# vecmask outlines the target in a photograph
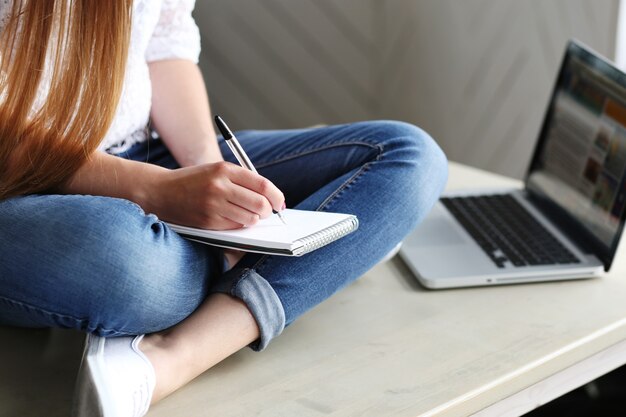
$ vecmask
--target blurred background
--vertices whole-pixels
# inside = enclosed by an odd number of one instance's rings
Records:
[[[214,112],[224,115],[234,129],[277,129],[385,118],[408,121],[425,129],[438,141],[450,159],[522,179],[527,167],[568,38],[577,38],[610,59],[619,58],[619,0],[207,0],[197,1],[195,14],[202,36],[201,64]]]

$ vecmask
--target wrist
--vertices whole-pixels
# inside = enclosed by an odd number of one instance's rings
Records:
[[[142,171],[141,180],[132,182],[135,184],[131,191],[130,199],[142,207],[146,213],[153,213],[159,215],[165,202],[165,197],[163,194],[164,184],[171,170],[155,165],[145,163]]]
[[[209,163],[213,163],[223,161],[223,158],[214,135],[213,138],[197,140],[186,146],[180,144],[180,148],[175,151],[179,154],[175,156],[181,167],[187,167],[196,166]]]

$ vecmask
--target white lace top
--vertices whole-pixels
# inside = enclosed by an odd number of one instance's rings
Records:
[[[200,40],[199,31],[191,15],[196,0],[135,0],[133,6],[132,28],[128,59],[123,90],[115,117],[99,148],[110,153],[123,152],[135,144],[146,140],[148,135],[146,127],[149,119],[152,92],[147,63],[154,61],[172,59],[186,59],[197,63],[200,51]],[[7,14],[11,9],[12,0],[0,0],[0,31],[3,29]],[[45,100],[48,89],[45,76],[37,96],[36,107]]]

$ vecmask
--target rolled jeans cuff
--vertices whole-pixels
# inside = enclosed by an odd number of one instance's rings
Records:
[[[285,313],[282,303],[274,290],[268,282],[254,270],[249,268],[235,268],[224,274],[212,288],[213,292],[225,293],[240,299],[245,303],[255,319],[260,331],[260,338],[248,346],[257,351],[261,351],[267,347],[271,340],[281,334],[285,326]]]

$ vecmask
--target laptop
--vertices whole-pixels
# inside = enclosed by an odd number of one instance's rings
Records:
[[[626,200],[626,75],[609,62],[576,41],[569,41],[555,87],[553,91],[523,188],[480,192],[470,191],[444,195],[420,225],[405,239],[399,255],[423,285],[429,288],[447,288],[597,277],[610,268],[624,227]]]

